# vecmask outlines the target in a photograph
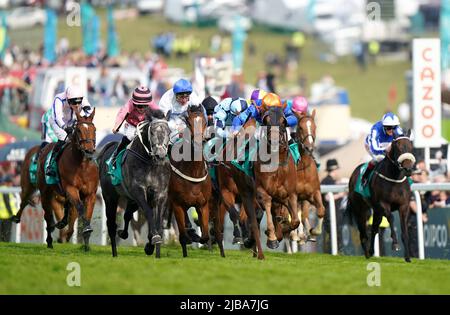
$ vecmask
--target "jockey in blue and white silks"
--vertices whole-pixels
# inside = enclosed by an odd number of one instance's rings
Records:
[[[233,135],[233,123],[237,116],[239,115],[248,108],[248,103],[246,99],[240,98],[227,98],[223,100],[215,107],[213,116],[214,122],[215,131],[218,137],[227,138]]]
[[[176,81],[172,89],[170,89],[164,93],[160,100],[158,105],[160,110],[163,111],[166,116],[169,123],[169,127],[171,131],[170,136],[170,144],[173,145],[179,138],[182,131],[187,127],[181,116],[187,111],[189,105],[198,105],[201,103],[197,95],[193,91],[191,83],[185,79],[181,79]]]
[[[262,124],[262,119],[260,111],[262,100],[257,100],[252,103],[249,107],[235,118],[232,123],[234,132],[238,132],[243,125],[244,125],[247,120],[252,118],[256,120],[258,123]],[[290,107],[286,106],[283,111],[287,122],[288,127],[292,128],[296,128],[297,124],[297,118],[293,113]],[[290,137],[289,133],[288,135],[289,139]]]
[[[389,147],[395,136],[403,134],[403,130],[400,126],[400,122],[397,116],[390,112],[388,112],[383,116],[381,120],[375,123],[372,127],[370,132],[367,136],[365,140],[365,145],[366,149],[372,158],[368,165],[366,170],[362,178],[363,185],[367,184],[368,177],[371,171],[375,166],[377,162],[381,161],[385,156],[386,149]]]

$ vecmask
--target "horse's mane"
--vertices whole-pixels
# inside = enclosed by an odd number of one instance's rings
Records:
[[[165,117],[164,112],[158,109],[153,109],[149,108],[146,112],[146,119],[147,121],[151,121],[154,119],[165,119]]]
[[[189,106],[189,111],[195,113],[202,113],[204,112],[202,104],[193,105],[195,104]]]

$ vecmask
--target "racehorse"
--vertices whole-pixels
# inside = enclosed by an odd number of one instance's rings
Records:
[[[90,225],[90,221],[93,213],[99,181],[97,165],[93,159],[96,143],[96,129],[93,120],[95,113],[95,108],[89,117],[83,117],[75,110],[77,119],[72,134],[68,135],[70,141],[63,149],[57,162],[57,166],[60,180],[60,184],[47,184],[45,177],[45,162],[48,154],[50,154],[55,144],[53,143],[49,144],[43,148],[38,160],[37,183],[41,196],[41,201],[44,212],[44,216],[47,226],[47,236],[46,240],[48,248],[53,248],[51,234],[55,227],[54,223],[53,212],[58,220],[56,227],[63,228],[67,223],[68,211],[71,207],[75,207],[78,217],[81,218],[83,230],[84,248],[85,252],[89,250],[89,241],[90,235],[93,231]],[[73,234],[73,223],[76,218],[73,216],[70,217]],[[64,214],[62,210],[64,207]]]
[[[170,130],[166,119],[162,111],[156,110],[150,110],[146,115],[146,120],[138,125],[135,137],[127,148],[122,160],[115,165],[122,163],[122,175],[123,179],[120,185],[113,185],[108,170],[107,163],[118,143],[110,143],[105,146],[98,156],[102,194],[106,208],[108,233],[110,238],[113,258],[117,256],[116,237],[116,214],[119,203],[126,204],[124,217],[125,225],[119,236],[124,239],[128,237],[128,224],[132,217],[133,212],[139,208],[143,210],[146,216],[149,230],[148,237],[149,242],[145,246],[144,250],[147,255],[152,255],[156,247],[156,257],[160,259],[160,245],[162,241],[162,222],[167,204],[168,186],[170,171],[169,163],[166,157],[167,155]]]
[[[255,165],[256,190],[267,215],[267,246],[272,249],[279,247],[279,242],[275,234],[275,227],[272,216],[272,202],[287,206],[291,219],[288,229],[293,230],[299,226],[300,221],[297,214],[296,167],[292,156],[289,151],[286,126],[286,119],[283,113],[283,108],[270,107],[263,115],[262,137],[260,140],[260,147],[266,146],[269,157],[268,161],[263,161],[261,157],[262,150],[260,149]],[[276,157],[275,161],[272,160]]]
[[[405,261],[410,263],[409,241],[408,237],[407,224],[410,209],[409,204],[411,196],[411,191],[408,178],[412,173],[415,161],[413,153],[413,146],[410,137],[410,130],[404,135],[396,136],[388,148],[384,159],[377,164],[373,171],[373,175],[367,184],[370,189],[371,195],[369,199],[363,197],[354,190],[356,186],[362,164],[355,169],[351,176],[349,184],[349,193],[347,206],[347,210],[356,220],[360,235],[361,244],[367,259],[374,254],[374,239],[378,231],[383,215],[387,218],[391,228],[392,246],[392,250],[399,250],[398,242],[393,223],[394,220],[392,212],[398,209],[400,216],[401,230],[401,234],[405,252]],[[370,248],[366,228],[368,220],[370,216],[370,208],[373,208],[373,222],[371,231]]]
[[[189,219],[186,212],[191,207],[195,207],[198,214],[202,235],[198,241],[202,244],[206,243],[209,239],[208,229],[209,213],[209,204],[212,194],[212,185],[206,162],[203,155],[203,145],[207,123],[203,105],[190,105],[182,118],[187,127],[180,141],[175,143],[170,150],[170,165],[172,170],[169,185],[169,211],[174,214],[177,222],[179,233],[179,240],[182,247],[183,257],[187,257],[187,250],[186,245],[192,243],[193,239],[186,231],[186,224]]]
[[[244,140],[245,134],[253,138],[256,125],[253,119],[245,123],[242,129],[235,138],[230,139],[221,153],[220,162],[216,167],[218,190],[211,208],[211,212],[214,224],[214,234],[220,250],[221,256],[225,257],[223,245],[224,215],[227,210],[234,227],[233,235],[234,235],[233,243],[239,243],[241,236],[238,225],[240,224],[242,229],[242,236],[246,236],[244,242],[244,246],[248,248],[255,246],[254,250],[260,260],[264,258],[260,243],[259,228],[259,224],[256,219],[253,223],[253,218],[256,218],[256,204],[253,180],[244,174],[227,160],[228,152],[233,149],[233,153],[237,152],[239,148],[239,140]],[[241,211],[238,213],[234,206],[235,203],[242,203]],[[245,207],[245,204],[252,204],[251,208]],[[248,235],[250,230],[252,235]]]
[[[297,180],[296,189],[298,196],[298,201],[301,207],[301,216],[303,225],[305,228],[306,237],[309,233],[315,236],[321,234],[323,219],[325,215],[325,210],[322,199],[322,195],[320,189],[320,182],[317,167],[314,159],[312,155],[315,147],[316,127],[315,120],[315,110],[310,114],[296,114],[298,121],[296,136],[301,158],[297,166]],[[309,212],[310,204],[314,205],[317,211],[317,215],[319,219],[317,226],[311,230],[309,219]]]

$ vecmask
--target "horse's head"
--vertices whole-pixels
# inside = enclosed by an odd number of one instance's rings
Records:
[[[207,126],[207,121],[204,108],[202,105],[190,105],[187,110],[185,120],[187,127],[190,131],[190,133],[193,138],[194,144],[202,145],[204,139],[205,133]]]
[[[316,130],[315,117],[315,110],[313,110],[311,115],[307,114],[295,114],[298,120],[296,136],[297,138],[296,140],[302,148],[306,150],[307,152],[312,153],[315,147]]]
[[[287,123],[283,110],[283,107],[269,107],[264,113],[262,117],[262,121],[263,125],[267,128],[267,141],[272,145],[276,146],[277,148],[280,146],[287,146],[287,135],[286,131]],[[273,139],[275,142],[274,144]]]
[[[159,158],[159,159],[163,159],[167,156],[168,150],[170,131],[167,120],[166,120],[163,112],[154,110],[155,111],[150,111],[147,115],[147,120],[149,121],[148,134],[149,143],[151,154]]]
[[[387,157],[397,166],[400,171],[404,171],[407,176],[411,176],[413,169],[416,160],[413,154],[413,145],[411,139],[411,132],[409,129],[406,134],[402,135],[396,136],[392,142],[390,147],[388,150]]]
[[[72,138],[74,142],[78,148],[84,155],[87,159],[92,159],[96,149],[96,128],[93,122],[93,120],[95,113],[95,107],[91,114],[87,117],[83,117],[77,112],[76,112],[77,121],[75,125],[74,132]]]

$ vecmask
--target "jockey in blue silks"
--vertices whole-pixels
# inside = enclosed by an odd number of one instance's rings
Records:
[[[218,136],[223,138],[227,138],[232,136],[232,128],[234,119],[244,111],[248,110],[248,103],[245,99],[241,98],[227,98],[223,100],[215,107],[213,116],[214,122],[215,131]]]
[[[362,178],[362,184],[366,186],[368,179],[369,175],[375,166],[377,162],[381,161],[385,156],[386,150],[390,145],[396,135],[397,136],[403,134],[403,131],[400,126],[400,122],[397,116],[390,112],[388,112],[383,116],[381,120],[375,123],[372,127],[370,132],[367,136],[365,140],[365,146],[367,151],[371,155],[372,159],[369,163],[365,172]]]

